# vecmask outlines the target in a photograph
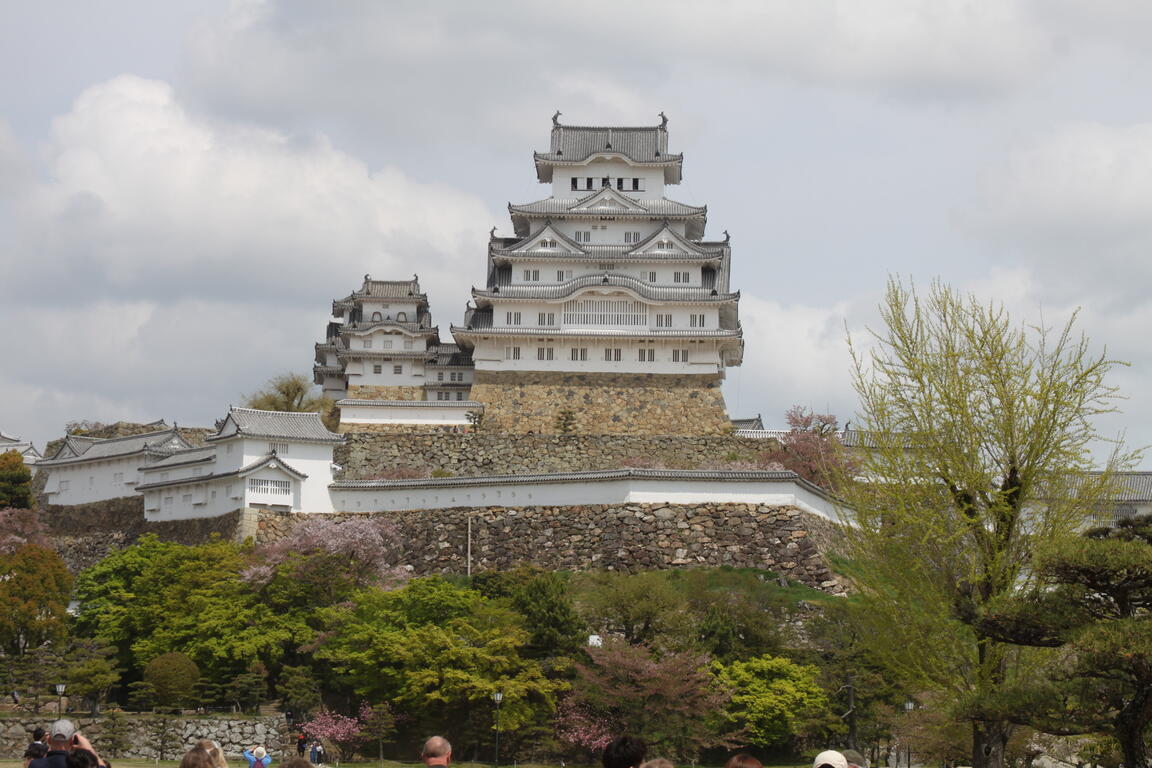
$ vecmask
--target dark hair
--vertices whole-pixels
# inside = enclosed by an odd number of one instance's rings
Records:
[[[638,737],[622,736],[613,741],[605,747],[602,757],[603,768],[635,768],[643,762],[647,751],[647,746],[644,740]]]
[[[738,753],[730,758],[725,764],[724,768],[763,768],[760,760],[746,753]]]
[[[47,754],[48,750],[47,746],[42,743],[33,743],[28,745],[23,755],[23,759],[37,759],[43,757]]]
[[[42,741],[46,733],[45,729],[41,727],[36,727],[33,731],[33,741]]]
[[[89,750],[76,748],[69,751],[66,756],[65,761],[67,768],[96,768],[99,764],[97,756]]]

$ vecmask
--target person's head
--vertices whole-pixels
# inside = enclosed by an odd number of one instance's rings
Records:
[[[623,736],[616,739],[605,747],[602,757],[603,768],[637,768],[644,762],[647,746],[643,739],[637,737]]]
[[[214,768],[228,768],[226,759],[219,743],[213,740],[200,740],[193,747],[202,749],[208,753],[213,762]]]
[[[861,753],[856,750],[850,749],[840,750],[847,762],[849,768],[867,768],[867,760]]]
[[[262,760],[267,754],[266,749],[262,746],[256,746],[252,751],[253,756],[258,760]]]
[[[813,768],[848,768],[847,760],[841,752],[833,750],[827,750],[817,755],[813,764]]]
[[[49,731],[50,737],[50,741],[49,745],[52,750],[66,750],[70,749],[72,739],[75,734],[77,729],[72,721],[67,719],[58,719],[52,723]]]
[[[216,768],[214,761],[210,753],[206,749],[196,746],[184,753],[179,768]]]
[[[639,768],[675,768],[672,762],[665,758],[659,757],[645,761]]]
[[[47,754],[48,750],[47,746],[42,743],[38,742],[29,745],[26,749],[23,755],[23,759],[24,767],[26,768],[31,761],[43,757]]]
[[[45,737],[46,733],[45,729],[41,727],[36,727],[33,731],[33,741],[38,742],[43,742]]]
[[[99,761],[96,755],[87,749],[75,748],[68,752],[65,761],[67,768],[98,768]]]
[[[756,758],[746,753],[738,753],[730,758],[725,764],[724,768],[762,768],[762,763]]]
[[[444,738],[440,736],[432,736],[425,743],[422,749],[421,758],[426,765],[449,765],[451,761],[451,753],[452,749],[450,743]]]

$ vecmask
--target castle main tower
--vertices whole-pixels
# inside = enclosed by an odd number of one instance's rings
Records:
[[[576,415],[576,431],[585,434],[716,434],[731,428],[720,389],[725,367],[742,363],[743,340],[738,317],[739,292],[731,292],[729,240],[704,240],[707,209],[667,199],[664,189],[681,181],[683,155],[669,153],[666,117],[659,125],[640,127],[596,127],[563,125],[554,117],[549,151],[534,153],[537,179],[553,186],[547,199],[509,207],[515,237],[490,237],[485,287],[472,289],[474,306],[467,309],[464,325],[450,329],[461,349],[470,352],[475,368],[471,399],[485,405],[485,428],[508,432],[554,432],[558,413],[568,409]]]

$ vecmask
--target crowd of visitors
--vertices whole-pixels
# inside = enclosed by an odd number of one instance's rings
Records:
[[[71,720],[59,719],[52,723],[50,729],[36,728],[23,757],[24,768],[111,768],[110,763],[99,756],[88,739],[79,732]],[[647,758],[647,743],[639,737],[621,736],[607,745],[602,754],[603,768],[675,768],[672,762],[662,757]],[[229,768],[221,744],[212,740],[200,740],[182,756],[180,768]],[[296,740],[296,756],[285,761],[277,768],[312,768],[323,765],[324,749],[318,740],[310,743],[301,733]],[[451,765],[452,747],[446,738],[436,735],[426,740],[419,757],[427,768],[447,768]],[[850,749],[841,751],[827,750],[817,755],[812,768],[868,768],[867,760],[858,752]],[[273,759],[264,746],[255,745],[241,751],[248,768],[268,768]],[[742,753],[732,756],[723,768],[763,768],[762,763],[752,755]],[[307,748],[310,759],[303,757]]]

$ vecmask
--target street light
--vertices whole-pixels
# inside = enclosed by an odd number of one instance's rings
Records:
[[[910,740],[908,740],[905,745],[906,751],[906,763],[908,768],[911,768],[912,763],[911,756],[911,749]],[[906,714],[910,714],[915,709],[916,705],[914,701],[909,699],[904,703],[904,707]]]
[[[495,751],[494,766],[499,766],[499,744],[500,722],[500,705],[503,699],[503,693],[498,691],[492,694],[492,700],[494,701],[496,709],[496,722]]]
[[[59,698],[58,707],[58,713],[61,717],[64,712],[63,699],[67,685],[63,683],[59,683],[55,685],[55,690]]]

